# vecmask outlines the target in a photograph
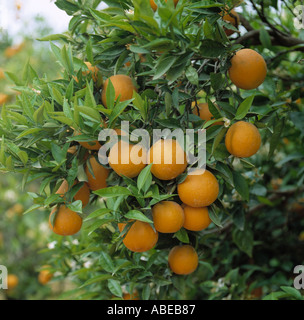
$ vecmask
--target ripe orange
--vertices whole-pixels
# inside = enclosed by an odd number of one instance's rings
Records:
[[[123,175],[130,178],[133,178],[139,175],[139,174],[143,169],[146,165],[146,151],[139,145],[133,145],[121,140],[116,143],[110,150],[109,157],[108,156],[109,164],[111,167],[117,174],[121,176]]]
[[[223,16],[223,20],[231,24],[235,27],[237,28],[240,22],[240,18],[237,12],[233,9],[228,13],[229,12],[224,12],[227,13]],[[233,34],[234,32],[233,30],[225,28],[225,32],[227,36],[229,36]]]
[[[192,246],[188,245],[182,245],[180,246],[176,246],[171,249],[169,253],[168,260],[169,266],[172,271],[177,274],[182,275],[187,275],[195,271],[198,266],[198,256],[195,250]]]
[[[249,90],[254,89],[260,86],[264,81],[266,77],[267,73],[267,67],[266,63],[264,59],[260,54],[255,51],[251,49],[241,49],[235,54],[231,60],[231,66],[229,70],[229,76],[231,80],[237,87],[242,89]]]
[[[150,224],[137,220],[132,224],[132,225],[125,236],[123,240],[124,245],[130,250],[134,252],[144,252],[149,250],[154,247],[158,240],[158,232],[153,230]],[[125,223],[119,223],[118,226],[120,232],[122,232],[126,225]]]
[[[8,274],[7,277],[7,289],[9,290],[13,290],[18,284],[19,283],[19,279],[17,275],[13,274]]]
[[[179,184],[177,188],[179,197],[183,203],[192,207],[204,207],[208,206],[214,202],[217,198],[219,191],[219,185],[217,180],[211,172],[207,170],[196,170],[193,174],[189,174],[183,182]]]
[[[94,156],[90,156],[89,160],[88,160],[91,166],[94,176],[91,173],[88,167],[89,166],[86,166],[85,171],[87,175],[89,188],[93,191],[108,187],[107,186],[107,183],[106,178],[107,180],[109,174],[109,170],[102,166]]]
[[[81,228],[82,224],[82,218],[75,212],[71,210],[64,205],[60,205],[59,208],[55,207],[51,212],[49,218],[49,225],[52,231],[57,234],[62,236],[73,235],[77,233]],[[52,217],[55,213],[57,209],[58,208],[58,210],[52,226]]]
[[[83,185],[75,195],[74,198],[75,201],[79,200],[83,201],[82,202],[84,208],[89,202],[90,194],[90,190],[87,183],[85,181]],[[63,198],[65,195],[69,190],[69,188],[67,180],[64,180],[56,192],[56,194],[60,194]],[[77,184],[77,181],[75,181],[73,185]]]
[[[124,293],[123,295],[123,299],[126,300],[140,300],[139,297],[138,293],[136,290],[135,292],[131,294],[129,293]]]
[[[21,43],[21,44],[14,46],[7,47],[4,52],[4,56],[8,58],[11,58],[12,57],[21,51],[25,45],[25,43]]]
[[[152,211],[154,226],[157,231],[163,233],[174,233],[181,229],[184,223],[184,212],[182,207],[178,203],[171,201],[162,201],[153,206]]]
[[[5,76],[4,72],[2,68],[0,68],[0,80],[5,78]]]
[[[153,10],[156,11],[157,10],[157,6],[154,0],[150,0],[150,4]],[[179,0],[172,0],[174,1],[174,5],[176,6]],[[166,0],[165,0],[166,2],[168,1]]]
[[[193,109],[193,114],[194,114],[200,117],[202,120],[207,121],[214,120],[214,116],[212,114],[209,109],[208,103],[199,103],[197,107],[196,106],[194,101],[192,104]],[[216,122],[211,126],[216,125],[222,125],[225,123],[218,121],[220,122]]]
[[[197,208],[188,206],[189,205],[185,205],[183,206],[184,212],[184,218],[185,216],[183,227],[188,230],[193,231],[200,231],[208,227],[212,221],[209,216],[208,212],[208,208],[206,207]]]
[[[6,94],[0,93],[0,105],[4,104],[9,101],[9,96]]]
[[[225,144],[227,149],[229,153],[237,157],[243,158],[250,157],[256,153],[259,149],[261,144],[261,137],[259,132],[257,128],[251,123],[242,121],[238,121],[231,126],[227,132],[225,139]]]
[[[121,75],[116,75],[112,76],[105,81],[103,86],[102,93],[102,103],[104,107],[107,107],[106,94],[108,84],[110,79],[113,85],[115,92],[115,100],[119,99],[120,102],[132,99],[133,95],[133,91],[137,91],[137,90],[132,80],[129,76],[119,74]]]
[[[50,270],[46,269],[51,267],[49,266],[43,266],[41,271],[39,273],[38,277],[38,281],[43,285],[47,284],[52,278],[53,277],[53,273]]]
[[[180,145],[176,140],[168,139],[165,140],[161,139],[154,143],[147,154],[148,164],[152,163],[151,171],[154,176],[161,180],[170,180],[175,178],[184,172],[187,166],[187,161],[186,154]]]

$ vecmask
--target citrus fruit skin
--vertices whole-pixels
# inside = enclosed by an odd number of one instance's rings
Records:
[[[83,185],[79,190],[78,190],[74,197],[74,201],[81,200],[82,202],[84,208],[89,202],[90,196],[90,190],[88,185],[85,181]],[[64,180],[56,192],[56,194],[60,194],[63,198],[65,195],[69,190],[68,182],[65,178]],[[73,185],[73,186],[78,183],[75,181]]]
[[[196,208],[185,205],[183,206],[184,212],[184,222],[183,227],[188,230],[193,231],[200,231],[206,229],[210,224],[212,222],[209,216],[208,209],[207,207]]]
[[[123,240],[124,245],[130,250],[134,252],[143,252],[148,251],[153,248],[156,244],[158,240],[158,232],[153,230],[153,228],[148,223],[136,220],[132,225],[125,236]],[[119,223],[118,226],[120,232],[122,232],[126,225],[125,223]]]
[[[192,104],[192,113],[200,117],[202,120],[207,121],[213,120],[215,119],[209,109],[208,103],[199,103],[197,107],[196,106],[194,101]],[[219,125],[223,125],[224,123],[220,121],[218,122],[216,122],[210,126]]]
[[[157,178],[161,180],[170,180],[175,178],[184,172],[187,167],[187,161],[186,154],[180,145],[176,140],[170,139],[163,140],[161,139],[156,142],[150,149],[147,156],[148,162],[150,164],[152,163],[151,169],[151,173]]]
[[[194,272],[198,266],[198,256],[195,250],[192,246],[188,245],[183,245],[181,246],[176,246],[171,249],[169,253],[168,260],[169,266],[172,271],[176,274],[182,275],[186,275],[190,274]]]
[[[110,151],[108,159],[110,167],[120,176],[125,176],[131,178],[138,176],[141,171],[145,168],[146,164],[146,150],[139,145],[133,145],[121,140],[114,144]]]
[[[230,23],[235,27],[237,28],[240,22],[240,18],[237,12],[233,9],[229,11],[231,12],[230,13],[226,12],[227,13],[223,16],[223,20]],[[230,29],[225,28],[225,32],[228,37],[236,32]]]
[[[260,147],[261,143],[261,137],[258,129],[251,123],[242,121],[238,121],[231,126],[226,133],[225,142],[226,147],[229,153],[237,157],[241,158],[245,158],[250,157],[255,154],[256,154]]]
[[[40,271],[38,276],[38,280],[40,284],[45,285],[52,279],[53,275],[54,274],[47,269],[50,266],[43,266],[41,271]]]
[[[181,229],[184,223],[184,212],[182,207],[178,203],[171,201],[162,201],[153,206],[152,211],[153,220],[155,229],[159,232],[164,233],[174,233]]]
[[[16,286],[17,288],[18,282],[19,284],[19,279],[17,275],[13,274],[8,274],[7,277],[7,289],[9,290],[13,290]]]
[[[180,199],[183,203],[192,207],[204,207],[208,206],[214,202],[217,198],[219,191],[219,185],[217,180],[211,172],[207,170],[197,170],[192,174],[187,175],[186,179],[181,183],[177,186],[178,194]]]
[[[250,90],[255,89],[261,85],[264,81],[266,77],[267,73],[267,67],[266,63],[264,59],[260,54],[255,51],[251,49],[241,49],[235,54],[231,60],[231,66],[229,70],[229,76],[233,84],[235,84],[238,88],[246,90]]]
[[[134,85],[132,80],[129,76],[123,75],[114,75],[107,79],[104,83],[102,91],[102,104],[107,108],[106,93],[108,85],[110,79],[113,85],[115,92],[115,100],[117,100],[119,96],[120,98],[120,102],[132,99],[133,95],[133,91],[137,91],[137,89]]]
[[[59,208],[55,218],[54,225],[52,225],[52,217],[54,213],[55,215],[56,210],[56,206],[51,212],[49,218],[49,225],[52,231],[57,234],[62,236],[73,235],[77,233],[81,228],[82,224],[82,218],[75,212],[71,210],[64,205],[61,205]]]
[[[138,292],[135,291],[135,292],[131,294],[129,293],[124,293],[123,296],[123,300],[140,300],[139,297]]]
[[[94,156],[91,156],[88,160],[91,166],[94,176],[91,173],[88,166],[86,166],[85,171],[88,179],[88,183],[89,189],[93,191],[108,187],[107,186],[107,179],[109,174],[109,170],[102,166]]]

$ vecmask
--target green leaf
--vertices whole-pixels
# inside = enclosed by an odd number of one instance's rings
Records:
[[[245,228],[246,229],[242,231],[238,229],[234,229],[232,236],[234,242],[238,247],[241,251],[245,252],[249,257],[252,257],[253,243],[253,233],[251,229]]]
[[[121,286],[119,281],[113,279],[109,279],[108,282],[108,287],[112,294],[114,295],[122,298],[123,294]]]
[[[139,192],[143,187],[147,181],[149,181],[151,185],[152,179],[151,168],[152,164],[151,164],[147,166],[146,166],[140,173],[137,179],[137,187]]]
[[[259,36],[261,43],[262,44],[264,48],[268,48],[269,49],[271,48],[272,44],[271,38],[267,30],[263,27],[261,29],[260,27],[260,32]]]
[[[182,227],[179,231],[175,232],[174,237],[175,237],[180,241],[187,244],[189,243],[189,239],[187,231],[183,228]]]
[[[247,181],[243,176],[242,174],[236,171],[233,171],[233,177],[234,185],[236,190],[242,197],[244,199],[248,201],[249,201],[249,189]]]
[[[199,81],[198,76],[197,70],[191,66],[189,66],[186,70],[185,74],[190,83],[194,85],[198,86]]]
[[[24,131],[16,137],[16,140],[18,140],[28,135],[36,133],[41,131],[43,129],[39,128],[32,128]]]
[[[99,262],[102,268],[107,272],[108,272],[112,273],[115,268],[114,264],[109,254],[103,251],[100,252]]]
[[[80,286],[80,288],[82,288],[89,285],[99,282],[102,282],[111,278],[112,276],[109,274],[101,274],[103,275],[99,275],[87,280],[87,281]]]
[[[88,118],[96,122],[101,122],[101,116],[97,109],[95,109],[91,107],[79,106],[77,106],[74,108]]]
[[[281,121],[279,120],[275,123],[273,133],[271,137],[269,151],[268,155],[268,159],[271,159],[273,155],[276,148],[281,141],[281,137],[285,124],[285,119],[284,117]]]
[[[240,120],[244,118],[247,114],[252,105],[253,101],[255,96],[253,95],[251,96],[246,98],[240,105],[236,113],[235,119],[238,120]]]
[[[153,223],[153,221],[146,217],[141,211],[137,210],[130,210],[125,216],[126,218],[131,219],[137,220],[149,223]]]
[[[201,41],[201,46],[200,51],[201,55],[205,58],[218,58],[223,54],[225,53],[225,48],[223,44],[219,42],[208,39],[206,39]]]
[[[111,209],[105,208],[100,208],[102,209],[98,209],[94,211],[87,216],[84,221],[87,221],[91,219],[101,217],[108,213],[111,213],[112,211]]]
[[[170,57],[165,57],[165,58],[158,61],[160,62],[156,64],[154,73],[153,80],[159,79],[162,76],[168,71],[175,62],[176,61],[176,57],[168,56]]]
[[[96,194],[101,197],[110,198],[122,196],[128,196],[132,195],[131,191],[124,187],[119,186],[115,186],[113,187],[109,187],[95,191],[92,193]]]
[[[24,212],[23,213],[24,216],[26,214],[32,212],[39,209],[40,207],[41,209],[41,205],[39,204],[35,204],[33,205]]]
[[[285,292],[297,300],[303,300],[303,296],[302,296],[301,292],[294,288],[293,287],[281,286],[280,288]]]
[[[71,203],[68,204],[68,202],[66,205],[69,209],[73,211],[78,213],[82,213],[82,206],[83,208],[82,201],[80,200],[76,200],[78,201],[75,201]]]
[[[212,205],[210,208],[212,210],[208,210],[209,216],[213,223],[219,227],[221,228],[223,227],[221,221],[216,212],[214,208],[213,207]]]

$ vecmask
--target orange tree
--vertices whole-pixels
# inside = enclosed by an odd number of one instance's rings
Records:
[[[39,77],[29,65],[21,81],[10,75],[20,93],[15,104],[2,106],[0,133],[2,137],[0,159],[2,170],[22,172],[24,184],[35,179],[40,180],[40,191],[32,195],[34,204],[27,212],[32,212],[41,207],[49,208],[49,226],[59,236],[78,237],[79,241],[68,250],[63,241],[58,242],[48,263],[65,277],[72,277],[78,287],[65,295],[85,299],[123,298],[125,294],[134,294],[141,299],[228,299],[273,298],[301,299],[300,292],[291,287],[293,266],[303,263],[298,257],[304,245],[298,236],[303,228],[300,194],[303,190],[303,147],[300,143],[303,132],[303,116],[300,60],[303,43],[292,23],[293,13],[286,1],[246,1],[158,1],[136,0],[104,1],[108,7],[101,10],[98,6],[101,1],[57,0],[56,5],[71,17],[68,33],[46,37],[40,40],[51,41],[51,47],[63,74],[55,81]],[[152,138],[152,129],[193,129],[196,133],[206,128],[206,170],[200,170],[191,175],[186,172],[191,166],[177,140],[172,149],[165,147],[168,138],[149,149],[138,150],[136,145],[125,140],[127,133],[121,129],[121,121],[128,121],[132,132],[139,128],[146,129]],[[111,148],[108,166],[98,156],[98,149],[105,141],[98,141],[100,129],[115,129],[121,140]],[[89,206],[85,206],[85,197],[77,196],[87,183],[90,191]],[[209,109],[207,119],[199,114],[202,104]],[[279,8],[285,12],[279,26],[276,21]],[[130,159],[132,154],[137,163],[125,164],[123,159]],[[177,150],[170,165],[164,160]],[[153,152],[159,161],[155,165],[149,157]],[[66,191],[62,194],[57,190],[63,183]],[[297,213],[292,205],[293,201],[299,204]],[[97,210],[91,210],[90,204],[98,205]],[[185,161],[177,162],[177,155]]]

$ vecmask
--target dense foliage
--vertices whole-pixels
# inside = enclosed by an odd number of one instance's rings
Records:
[[[71,16],[69,31],[63,34],[44,37],[40,41],[51,41],[51,49],[61,69],[61,76],[53,82],[48,76],[40,77],[29,63],[22,77],[7,73],[19,94],[15,103],[2,105],[0,128],[2,138],[0,153],[1,170],[18,172],[23,175],[22,185],[26,189],[29,182],[39,179],[39,192],[31,193],[33,204],[27,213],[33,216],[40,207],[49,209],[64,202],[66,206],[84,218],[84,224],[74,243],[70,238],[67,243],[59,236],[55,247],[49,250],[49,264],[63,277],[71,277],[78,287],[63,296],[84,299],[106,299],[123,297],[123,293],[138,291],[140,299],[232,299],[271,298],[302,299],[300,292],[293,288],[293,267],[303,264],[303,188],[304,172],[303,123],[304,113],[302,101],[303,94],[302,55],[304,40],[302,31],[294,29],[292,9],[298,1],[245,1],[237,7],[241,23],[239,30],[221,19],[224,8],[228,10],[237,5],[236,1],[193,1],[180,0],[175,7],[173,1],[155,1],[159,8],[154,12],[147,0],[104,1],[108,7],[100,9],[100,0],[57,0],[56,5]],[[88,181],[85,169],[88,154],[97,155],[96,151],[89,151],[78,143],[98,140],[100,126],[119,129],[121,121],[129,121],[131,131],[140,127],[152,134],[152,129],[207,129],[207,167],[217,178],[220,188],[218,198],[208,209],[212,223],[207,229],[199,232],[188,231],[183,228],[174,234],[160,234],[156,247],[144,253],[133,253],[124,246],[116,223],[133,219],[152,223],[151,209],[156,203],[166,200],[179,201],[175,187],[185,179],[185,173],[169,181],[162,181],[152,176],[149,165],[135,178],[120,177],[112,169],[107,180],[108,187],[91,192],[90,206],[82,208],[82,202],[72,200],[79,188],[72,188],[67,199],[55,193],[64,178],[71,187],[76,178],[82,182]],[[255,90],[241,90],[232,85],[228,73],[233,55],[243,47],[254,49],[264,57],[268,70],[264,83]],[[247,159],[231,156],[225,145],[225,136],[230,125],[240,120],[251,122],[259,129],[262,139],[262,146],[257,154]],[[168,250],[181,243],[191,244],[199,254],[199,266],[195,272],[187,276],[174,275],[168,266]],[[136,81],[137,91],[130,100],[114,102],[112,85],[106,90],[107,107],[101,102],[102,82],[114,74],[127,74]],[[205,121],[191,112],[194,101],[206,101],[215,120]],[[86,61],[98,68],[97,77],[87,69]],[[71,146],[78,146],[75,153],[67,152]],[[234,31],[231,37],[226,34],[226,29]],[[220,121],[223,125],[212,125]]]

